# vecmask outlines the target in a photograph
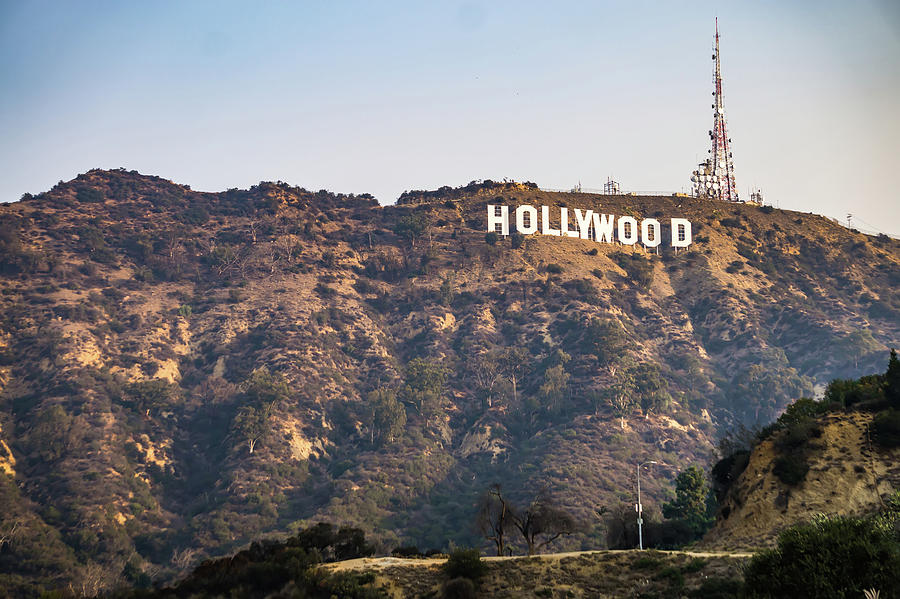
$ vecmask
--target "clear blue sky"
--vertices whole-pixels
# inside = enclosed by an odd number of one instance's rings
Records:
[[[631,190],[680,190],[688,187],[690,173],[707,152],[710,123],[713,17],[719,16],[727,114],[741,193],[756,185],[778,206],[842,217],[852,211],[859,226],[900,234],[900,9],[891,0],[850,2],[245,2],[0,2],[0,201],[16,200],[25,192],[40,192],[93,167],[134,169],[210,191],[251,185],[261,180],[283,180],[306,188],[374,194],[383,203],[392,203],[403,190],[463,184],[474,179],[509,177],[551,187],[599,187],[611,175]]]

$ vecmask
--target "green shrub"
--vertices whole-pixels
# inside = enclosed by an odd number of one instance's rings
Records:
[[[83,187],[77,190],[76,197],[79,202],[86,203],[98,203],[104,201],[104,195],[100,190],[92,188]]]
[[[673,566],[669,566],[660,571],[655,578],[662,580],[667,580],[672,587],[681,588],[684,586],[684,576],[680,569]]]
[[[317,283],[313,290],[321,297],[324,298],[329,298],[333,297],[338,293],[335,289],[328,286],[322,283]]]
[[[378,289],[372,282],[367,279],[361,278],[354,282],[353,287],[358,293],[363,294],[375,293]]]
[[[210,217],[208,212],[203,206],[197,205],[192,205],[177,218],[183,222],[195,225],[201,225],[206,223]]]
[[[811,439],[821,436],[821,429],[817,423],[813,421],[798,422],[787,429],[779,440],[779,445],[784,448],[791,449],[797,449],[803,446]]]
[[[834,379],[827,386],[824,398],[826,402],[837,404],[846,407],[850,407],[860,403],[877,402],[884,399],[883,377],[879,375],[868,375],[856,380]]]
[[[880,413],[875,416],[870,426],[870,434],[873,441],[879,445],[886,448],[892,448],[900,446],[900,410],[891,409]]]
[[[736,599],[742,595],[743,583],[740,579],[710,578],[704,580],[698,588],[690,592],[688,596],[692,599]]]
[[[810,438],[819,436],[822,431],[818,431],[814,419],[818,416],[838,407],[841,404],[830,401],[826,395],[826,401],[818,401],[807,398],[801,398],[788,406],[783,414],[774,422],[761,429],[757,436],[757,441],[762,441],[779,431],[787,430],[790,431],[781,437],[778,442],[781,447],[795,447],[800,445]]]
[[[744,262],[740,260],[735,260],[725,269],[727,273],[732,274],[737,272],[741,270],[744,266]]]
[[[400,237],[406,239],[411,244],[427,230],[428,224],[426,216],[422,213],[405,215],[399,218],[393,228],[393,232]]]
[[[633,567],[639,569],[648,569],[652,570],[656,569],[660,566],[661,562],[659,558],[648,556],[643,556],[634,561]]]
[[[444,567],[445,573],[449,579],[461,578],[467,578],[476,582],[486,573],[487,567],[485,563],[481,560],[480,551],[477,549],[458,549],[451,553]]]
[[[551,263],[546,266],[546,272],[552,274],[561,274],[563,271],[563,267],[556,263]]]
[[[525,235],[518,232],[513,232],[510,238],[511,240],[511,246],[513,249],[517,249],[521,248],[524,244],[525,240]]]
[[[801,398],[788,406],[783,414],[778,418],[777,422],[784,427],[789,427],[796,423],[804,422],[814,417],[827,412],[831,407],[828,402],[821,402],[808,398]]]
[[[475,583],[469,578],[460,577],[452,579],[445,583],[442,595],[444,599],[476,599]]]
[[[809,468],[804,456],[798,455],[791,453],[777,458],[774,464],[773,473],[784,483],[790,486],[795,486],[804,480]]]
[[[746,468],[749,462],[750,451],[745,449],[739,449],[716,463],[711,472],[712,486],[719,504],[723,502],[727,494],[728,490]]]
[[[654,274],[653,265],[652,261],[639,254],[627,254],[623,252],[615,252],[609,256],[625,270],[629,278],[639,286],[644,289],[649,289],[652,283]]]
[[[177,386],[163,379],[153,379],[132,383],[125,387],[125,396],[136,409],[147,412],[156,411],[168,405],[178,397],[179,391]]]
[[[408,546],[400,546],[392,550],[391,555],[399,557],[422,557],[423,555],[419,548],[413,544]]]
[[[693,558],[689,563],[682,567],[682,571],[685,573],[695,573],[700,571],[708,564],[707,560],[700,558]]]
[[[485,233],[485,241],[488,245],[492,246],[496,245],[499,240],[499,234],[493,231]]]
[[[863,596],[863,589],[878,588],[884,597],[893,597],[900,593],[900,542],[893,531],[875,518],[862,519],[838,517],[829,519],[821,518],[811,523],[792,527],[780,534],[776,548],[756,554],[747,567],[745,574],[746,591],[749,597],[791,598],[812,597],[823,599]]]

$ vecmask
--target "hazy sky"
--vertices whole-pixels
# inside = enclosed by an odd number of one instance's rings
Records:
[[[720,24],[726,107],[740,192],[756,186],[777,206],[841,217],[852,212],[858,227],[900,234],[900,10],[895,2],[545,2],[26,2],[0,1],[0,201],[16,200],[25,192],[40,192],[93,167],[134,169],[210,191],[249,186],[261,180],[281,180],[310,189],[374,194],[382,203],[392,203],[402,191],[507,177],[550,187],[599,187],[611,175],[627,190],[687,191],[690,173],[707,154],[712,116],[711,47],[716,15]]]

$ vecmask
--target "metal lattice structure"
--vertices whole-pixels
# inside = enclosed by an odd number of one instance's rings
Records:
[[[731,149],[731,139],[728,138],[725,120],[719,46],[719,35],[716,18],[715,48],[713,58],[715,63],[714,72],[714,102],[712,106],[714,113],[714,127],[709,132],[711,143],[710,157],[704,162],[699,164],[699,168],[692,173],[693,191],[694,195],[735,202],[740,201],[735,181],[733,159]]]
[[[607,182],[603,186],[603,194],[608,195],[616,195],[620,193],[620,187],[619,183],[612,179],[608,177]]]

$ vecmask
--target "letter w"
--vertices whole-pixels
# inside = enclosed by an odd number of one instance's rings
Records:
[[[613,236],[614,215],[593,213],[594,240],[598,242],[604,242],[611,243]]]

